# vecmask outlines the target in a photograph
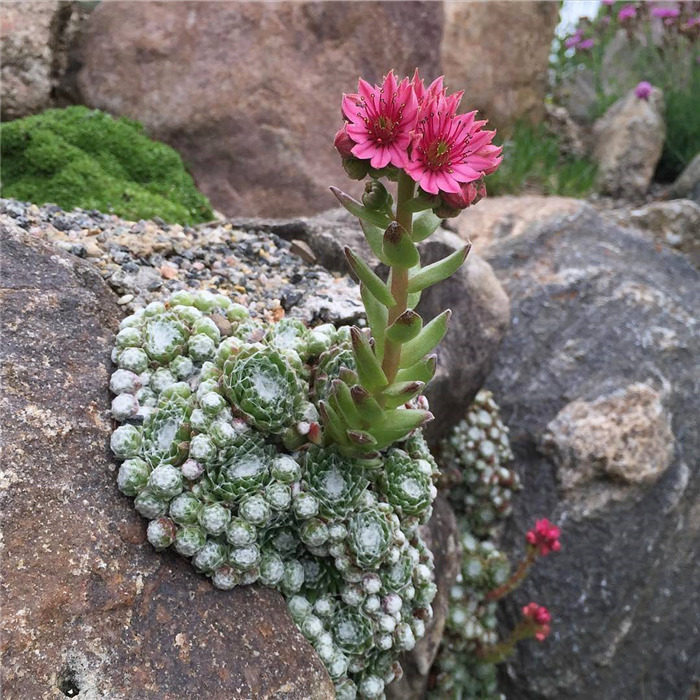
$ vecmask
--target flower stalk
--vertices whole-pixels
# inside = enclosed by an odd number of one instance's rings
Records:
[[[422,291],[454,274],[467,258],[468,246],[431,265],[422,268],[417,244],[431,237],[445,217],[455,215],[487,194],[482,179],[499,166],[501,149],[491,143],[495,132],[484,131],[474,112],[456,114],[463,93],[448,94],[441,77],[426,88],[419,75],[399,81],[391,71],[380,85],[372,85],[360,79],[357,93],[343,96],[342,109],[346,122],[336,135],[335,144],[347,173],[354,179],[370,178],[361,203],[336,188],[330,188],[342,206],[358,218],[369,247],[380,262],[390,269],[385,281],[357,253],[346,247],[345,253],[349,266],[360,283],[370,334],[356,328],[351,331],[355,367],[347,371],[319,407],[326,438],[348,456],[371,457],[408,436],[433,418],[421,393],[436,371],[434,351],[445,335],[451,313],[448,309],[426,324],[415,310]],[[382,178],[397,182],[395,210]]]

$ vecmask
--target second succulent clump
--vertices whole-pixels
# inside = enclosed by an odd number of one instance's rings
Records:
[[[383,698],[384,686],[401,675],[398,653],[410,650],[424,633],[435,594],[432,555],[420,537],[419,526],[429,519],[438,469],[419,430],[373,459],[350,457],[323,443],[317,406],[343,371],[353,370],[349,330],[328,325],[312,329],[291,318],[269,326],[249,318],[246,310],[223,295],[177,292],[165,303],[156,302],[123,320],[112,359],[119,367],[112,376],[113,417],[123,423],[112,435],[112,449],[121,462],[117,484],[149,521],[148,538],[157,550],[173,547],[219,588],[228,589],[258,581],[285,594],[294,620],[316,650],[335,683],[337,698]]]

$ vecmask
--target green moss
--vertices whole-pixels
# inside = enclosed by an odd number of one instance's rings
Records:
[[[9,122],[0,126],[2,160],[0,166],[3,196],[41,204],[51,202],[67,209],[78,207],[114,213],[126,219],[140,219],[158,216],[167,222],[189,224],[213,219],[212,207],[205,196],[197,190],[178,153],[168,145],[148,139],[139,123],[80,106],[49,110],[41,114]]]
[[[550,133],[544,126],[533,126],[527,123],[518,123],[515,128],[511,137],[503,143],[504,149],[504,159],[498,170],[486,180],[489,195],[520,194],[527,191],[541,194],[577,197],[585,197],[592,191],[596,174],[595,164],[587,158],[579,158],[563,155],[558,138]]]

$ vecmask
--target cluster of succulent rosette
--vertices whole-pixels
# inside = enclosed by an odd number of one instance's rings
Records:
[[[341,700],[384,697],[384,687],[402,675],[398,655],[413,648],[434,613],[433,557],[421,537],[420,528],[431,516],[439,470],[420,429],[432,418],[422,391],[436,370],[435,348],[446,334],[449,310],[425,324],[416,309],[422,291],[452,275],[466,259],[468,246],[439,262],[421,267],[418,245],[436,230],[441,220],[485,195],[483,178],[500,164],[500,152],[473,113],[457,115],[461,93],[448,95],[440,78],[426,88],[418,76],[398,82],[391,72],[379,87],[360,81],[358,93],[342,98],[347,123],[335,138],[347,171],[357,178],[370,177],[361,203],[334,189],[341,204],[358,217],[371,250],[390,270],[383,281],[369,264],[348,248],[346,257],[361,286],[369,329],[323,325],[311,328],[293,317],[270,324],[250,317],[247,309],[228,297],[205,290],[180,291],[125,318],[115,339],[112,416],[122,424],[112,433],[111,448],[119,460],[118,485],[148,522],[147,538],[158,551],[172,547],[223,590],[257,582],[278,589],[286,597],[292,617],[326,666]],[[489,465],[505,455],[500,423],[477,425],[493,441],[494,453],[475,449]],[[381,178],[398,182],[395,204]],[[502,514],[506,508],[493,496],[489,507]],[[489,579],[495,586],[508,578],[493,572]],[[486,526],[491,517],[485,511],[477,516]],[[477,542],[477,556],[489,556]]]
[[[518,641],[531,638],[543,641],[548,634],[551,617],[547,609],[531,602],[523,610],[523,617],[505,641],[499,641],[496,613],[498,601],[513,591],[524,579],[537,558],[560,549],[559,529],[546,520],[539,520],[526,536],[526,553],[514,572],[506,555],[499,551],[495,543],[499,526],[510,513],[512,494],[521,487],[518,477],[510,464],[513,458],[508,429],[502,421],[498,407],[490,391],[480,390],[464,420],[457,424],[441,445],[439,460],[442,472],[438,483],[446,492],[455,512],[461,533],[462,562],[457,578],[449,593],[449,610],[441,646],[431,676],[430,697],[436,700],[463,698],[478,700],[505,700],[498,691],[496,665],[509,657]]]

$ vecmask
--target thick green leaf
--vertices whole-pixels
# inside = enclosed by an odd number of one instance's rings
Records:
[[[446,332],[451,314],[451,310],[446,310],[428,323],[418,335],[412,340],[402,346],[400,362],[400,368],[405,368],[415,364],[434,349],[443,338]]]
[[[423,327],[423,321],[419,314],[411,309],[408,309],[398,317],[386,331],[386,336],[388,340],[397,343],[405,343],[416,337]]]
[[[387,265],[390,265],[384,254],[382,247],[384,233],[384,229],[380,227],[361,219],[359,222],[368,244],[376,257],[383,263]]]
[[[366,286],[362,284],[361,289],[361,294],[371,332],[375,342],[375,353],[380,363],[382,362],[384,354],[384,344],[387,325],[387,308],[377,300],[375,296],[369,292]]]
[[[389,411],[385,411],[385,418],[382,424],[372,429],[372,433],[378,443],[377,447],[382,444],[386,445],[401,439],[413,430],[420,427],[433,419],[433,415],[428,411],[413,409],[396,409]]]
[[[368,448],[377,446],[377,441],[369,432],[357,430],[348,430],[346,434],[351,443]]]
[[[419,242],[427,238],[435,232],[442,222],[441,218],[437,216],[431,211],[426,211],[416,217],[413,223],[412,238],[413,242]]]
[[[358,278],[367,288],[370,293],[380,302],[388,307],[394,306],[396,303],[390,291],[386,285],[361,258],[354,253],[349,247],[345,247],[344,252],[349,265],[354,273]]]
[[[367,390],[357,384],[351,388],[351,396],[362,418],[370,421],[373,423],[383,420],[384,410],[375,399],[371,396]]]
[[[371,223],[384,229],[388,226],[391,220],[385,213],[369,209],[353,198],[335,187],[330,187],[331,191],[336,197],[342,206],[355,216]]]
[[[319,411],[324,427],[332,441],[340,445],[347,444],[347,438],[345,434],[345,428],[342,420],[327,402],[321,401],[319,404]]]
[[[391,409],[397,408],[411,400],[421,393],[425,385],[422,381],[408,381],[406,382],[397,382],[388,387],[380,394],[380,399],[386,408]]]
[[[426,384],[433,378],[437,367],[437,356],[433,354],[423,358],[413,365],[398,371],[395,382],[416,381],[420,381]]]
[[[456,272],[464,262],[471,248],[471,244],[468,244],[445,258],[422,268],[410,277],[408,288],[410,293],[419,292],[437,283],[446,279]]]
[[[365,334],[356,327],[351,327],[351,337],[357,373],[359,377],[361,385],[371,393],[381,389],[387,385],[388,381],[382,369],[381,364],[373,351]]]
[[[385,257],[391,265],[408,269],[413,267],[418,264],[420,258],[417,248],[404,228],[396,222],[392,222],[387,228],[383,237],[383,252]]]
[[[352,399],[350,392],[350,388],[343,382],[339,380],[332,381],[333,391],[331,398],[331,402],[335,401],[333,405],[334,410],[345,418],[347,427],[359,429],[365,427],[364,423]]]

